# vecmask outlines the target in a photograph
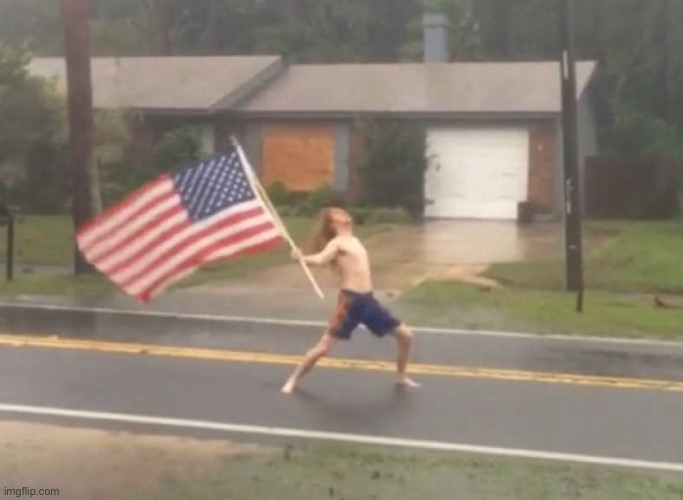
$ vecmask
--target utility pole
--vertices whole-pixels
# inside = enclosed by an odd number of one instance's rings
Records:
[[[67,72],[69,132],[71,152],[73,221],[75,228],[79,228],[94,215],[92,184],[92,175],[95,168],[94,149],[94,126],[88,22],[89,12],[89,0],[60,0],[61,13],[64,30],[64,44]],[[92,272],[92,268],[87,262],[77,247],[75,253],[75,275]]]
[[[560,63],[561,67],[563,133],[565,213],[564,214],[566,265],[566,282],[568,291],[577,291],[577,311],[582,313],[584,285],[583,278],[580,179],[579,171],[577,101],[575,62],[573,31],[573,0],[558,0],[558,8],[562,46]]]

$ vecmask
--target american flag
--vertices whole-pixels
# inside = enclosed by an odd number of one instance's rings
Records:
[[[237,146],[232,146],[230,150],[186,167],[174,174],[165,174],[144,186],[78,231],[77,242],[86,259],[127,293],[146,303],[174,282],[190,274],[205,263],[240,255],[261,253],[278,246],[282,241],[282,234],[277,223],[255,189]]]

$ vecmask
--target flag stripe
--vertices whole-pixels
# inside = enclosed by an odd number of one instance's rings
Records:
[[[177,280],[189,274],[205,263],[238,255],[258,253],[274,247],[283,241],[283,228],[279,226],[253,184],[251,168],[236,145],[221,154],[185,167],[173,174],[161,176],[136,191],[130,196],[78,230],[76,239],[80,249],[88,260],[123,290],[141,300],[147,301]]]
[[[121,253],[125,248],[128,254],[134,250],[127,246],[138,247],[142,245],[141,238],[148,240],[153,238],[155,234],[159,233],[171,223],[177,223],[182,221],[189,222],[188,218],[177,195],[172,193],[143,215],[141,215],[115,233],[111,234],[108,238],[99,240],[87,250],[89,258],[102,262],[106,261],[113,257],[123,260]]]
[[[258,207],[245,212],[231,213],[225,212],[214,218],[209,225],[193,225],[183,230],[167,242],[160,244],[152,251],[131,262],[121,271],[111,275],[117,280],[126,285],[137,279],[143,274],[157,271],[162,268],[174,265],[181,257],[185,253],[200,249],[197,244],[208,244],[212,241],[234,233],[238,233],[254,225],[270,221],[262,209]]]
[[[206,220],[193,224],[189,222],[182,224],[172,236],[165,238],[160,238],[155,246],[138,253],[124,262],[117,264],[116,272],[108,272],[124,283],[134,276],[152,266],[157,262],[184,245],[187,240],[212,231],[216,225],[224,221],[228,224],[242,221],[253,213],[258,215],[259,204],[244,204],[224,211]]]
[[[163,176],[144,188],[143,188],[130,199],[114,207],[100,216],[95,222],[88,225],[79,232],[78,240],[82,250],[86,250],[99,239],[112,234],[126,224],[143,213],[148,207],[153,206],[161,199],[172,193],[174,188],[173,183],[169,176]]]
[[[213,234],[211,239],[204,239],[197,242],[174,257],[173,261],[158,267],[152,272],[142,275],[139,280],[122,285],[133,294],[142,294],[147,290],[153,289],[177,273],[192,266],[197,267],[206,262],[206,258],[219,250],[232,253],[248,247],[255,243],[260,243],[270,239],[279,237],[279,233],[275,230],[270,220],[231,234],[226,234],[221,238],[215,238]]]
[[[281,245],[283,241],[283,239],[279,232],[274,236],[268,237],[264,235],[265,240],[257,243],[256,237],[250,241],[238,246],[233,247],[228,253],[225,248],[219,250],[207,258],[206,263],[213,262],[228,258],[234,258],[246,255],[253,255],[274,249]],[[172,283],[184,277],[193,273],[199,266],[189,266],[184,269],[179,269],[174,273],[170,274],[167,278],[154,287],[150,287],[138,295],[145,302],[149,300],[160,293]]]
[[[178,207],[164,219],[156,221],[150,221],[148,225],[148,232],[132,235],[128,240],[108,254],[99,258],[99,266],[102,271],[109,273],[116,273],[130,263],[150,253],[162,243],[172,238],[174,234],[179,234],[184,229],[190,227],[190,221],[182,207]]]

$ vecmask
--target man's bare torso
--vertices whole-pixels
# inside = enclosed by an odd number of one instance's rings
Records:
[[[351,235],[345,235],[335,238],[339,249],[334,262],[333,268],[339,277],[341,288],[361,293],[366,293],[372,291],[372,285],[370,264],[368,254],[362,243],[355,237]]]

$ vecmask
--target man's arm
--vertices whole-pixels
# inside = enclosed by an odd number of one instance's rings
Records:
[[[293,258],[303,260],[304,263],[319,266],[325,266],[336,258],[340,249],[338,241],[333,238],[322,251],[316,254],[305,256],[299,250],[295,250],[291,253]]]

